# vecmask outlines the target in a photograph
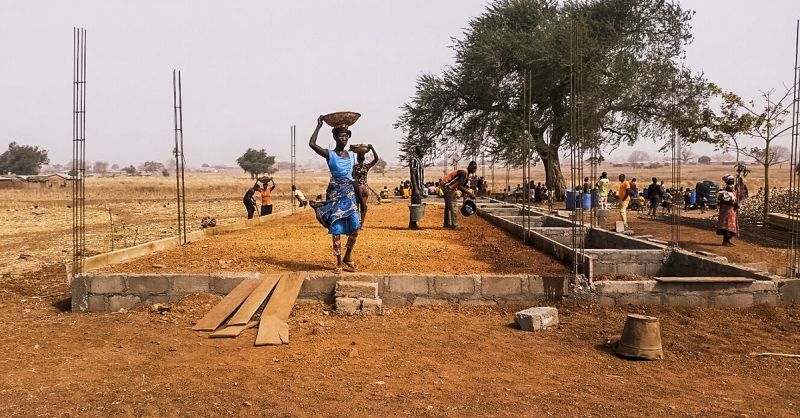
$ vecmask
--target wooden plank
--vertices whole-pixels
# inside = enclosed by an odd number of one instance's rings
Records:
[[[228,325],[243,325],[247,324],[269,295],[282,275],[275,274],[264,277],[259,284],[248,297],[236,312],[233,317],[229,320]]]
[[[263,311],[255,344],[256,346],[265,345],[270,345],[287,344],[289,340],[287,322],[304,280],[304,275],[300,273],[292,273],[281,278]]]
[[[251,321],[244,325],[229,325],[221,329],[216,331],[209,334],[209,338],[235,338],[245,330],[255,327],[258,323],[258,321]]]
[[[213,331],[219,327],[242,303],[252,292],[256,288],[260,282],[257,280],[244,280],[237,286],[216,305],[192,328],[192,330],[201,331]]]
[[[743,277],[652,277],[655,280],[666,283],[750,283],[755,281],[755,279]]]

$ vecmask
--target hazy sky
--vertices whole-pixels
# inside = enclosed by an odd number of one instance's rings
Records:
[[[173,146],[172,69],[183,70],[184,130],[187,163],[192,167],[204,163],[232,165],[246,148],[265,148],[280,159],[288,159],[290,124],[297,124],[299,161],[316,158],[305,145],[319,114],[350,109],[364,114],[354,128],[353,142],[372,142],[386,160],[395,160],[400,132],[392,127],[401,106],[414,92],[416,77],[425,72],[437,73],[452,61],[451,38],[460,36],[470,17],[481,13],[488,1],[470,0],[422,0],[214,1],[38,1],[0,0],[0,149],[11,141],[48,148],[53,163],[66,163],[71,158],[72,118],[72,27],[87,28],[87,158],[124,164],[168,160]],[[755,97],[759,91],[792,82],[795,19],[800,18],[800,0],[683,0],[684,7],[698,11],[692,23],[695,40],[688,50],[687,67],[704,71],[711,80],[746,97]],[[622,149],[611,158],[626,157],[630,149]],[[321,145],[327,145],[330,133],[324,130]],[[642,149],[654,150],[656,146],[643,143]]]

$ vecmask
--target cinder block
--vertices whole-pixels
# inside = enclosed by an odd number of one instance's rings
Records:
[[[708,306],[710,302],[708,296],[692,295],[668,294],[663,297],[666,305],[681,307],[703,307]]]
[[[365,315],[383,315],[382,304],[382,300],[379,298],[361,298],[361,313]]]
[[[437,294],[454,295],[473,294],[475,291],[475,280],[477,276],[436,276],[434,279],[434,289]]]
[[[517,295],[521,294],[521,282],[522,278],[517,276],[483,276],[481,282],[482,295],[487,296],[494,296]]]
[[[334,293],[336,284],[340,279],[342,277],[333,275],[329,276],[319,276],[313,275],[305,278],[300,291],[300,295],[329,295]]]
[[[638,263],[616,263],[616,271],[618,274],[635,275],[646,275],[646,266]]]
[[[528,282],[527,295],[534,295],[539,296],[545,294],[544,281],[542,277],[534,275],[530,275],[528,278]]]
[[[88,307],[87,312],[105,312],[107,308],[106,307],[106,297],[102,295],[93,295],[88,297]]]
[[[428,294],[428,276],[389,276],[389,291],[393,293],[407,294],[424,295]]]
[[[615,227],[614,231],[617,232],[624,232],[625,230],[624,222],[622,221],[616,221],[615,223]]]
[[[549,307],[533,307],[515,313],[514,317],[515,321],[523,331],[535,331],[559,325],[557,308]]]
[[[635,293],[639,292],[640,286],[640,281],[600,281],[595,283],[596,289],[598,294],[605,293],[614,293],[618,294]]]
[[[364,298],[366,299],[377,298],[378,294],[378,287],[377,283],[354,281],[340,281],[336,283],[335,298]]]
[[[121,309],[130,309],[134,307],[140,303],[140,299],[138,296],[130,295],[124,296],[113,296],[109,297],[108,302],[108,310],[111,312],[115,312]]]
[[[759,293],[754,294],[754,304],[758,305],[761,304],[765,304],[769,306],[777,306],[780,302],[780,295],[776,292],[765,292]]]
[[[220,295],[226,295],[229,293],[245,279],[244,277],[222,276],[212,276],[210,279],[211,288],[210,290],[214,293]]]
[[[754,304],[754,298],[752,293],[735,293],[737,294],[716,295],[711,302],[711,306],[717,307],[734,308],[743,308],[751,306]]]
[[[124,277],[120,275],[116,275],[112,276],[97,276],[90,279],[90,293],[95,294],[112,294],[123,293],[125,289]]]
[[[209,292],[209,276],[205,275],[198,275],[196,276],[176,276],[171,278],[172,284],[171,291],[175,293],[194,293]]]
[[[354,298],[342,297],[340,298],[336,298],[336,311],[339,313],[348,315],[361,314],[361,300]]]
[[[71,312],[84,312],[88,310],[88,296],[89,278],[80,276],[72,279],[70,286],[71,302]]]
[[[779,285],[780,299],[780,304],[787,304],[800,303],[800,280],[796,279],[782,280]]]
[[[146,295],[166,293],[169,288],[169,278],[164,276],[146,275],[140,276],[128,276],[128,287],[130,292],[139,295]]]

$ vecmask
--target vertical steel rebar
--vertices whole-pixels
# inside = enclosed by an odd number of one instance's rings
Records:
[[[800,165],[800,124],[800,88],[800,68],[798,60],[800,53],[800,20],[796,20],[795,57],[793,71],[793,84],[792,121],[789,172],[789,209],[787,214],[790,221],[790,235],[786,271],[788,277],[793,278],[798,277],[800,266],[800,225],[800,188]]]
[[[174,153],[176,161],[176,190],[177,212],[178,235],[180,244],[184,246],[187,242],[185,197],[185,163],[183,133],[182,102],[182,91],[181,74],[180,70],[173,70],[173,105],[174,127],[174,140],[175,144]]]
[[[72,229],[73,235],[72,273],[73,277],[83,273],[86,249],[85,216],[85,148],[86,74],[86,30],[82,28],[73,28],[73,153],[71,174],[72,174],[72,216],[73,225]]]

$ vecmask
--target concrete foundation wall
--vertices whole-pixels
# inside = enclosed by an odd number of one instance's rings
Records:
[[[546,301],[559,301],[567,294],[568,284],[566,278],[544,278],[534,275],[424,275],[402,274],[388,275],[354,274],[341,275],[309,273],[304,282],[298,299],[333,302],[335,284],[339,280],[371,281],[378,284],[378,292],[385,306],[412,306],[453,303],[474,304],[530,303]],[[257,280],[261,275],[257,273],[224,274],[223,275],[157,274],[82,276],[74,279],[72,283],[72,310],[78,312],[108,312],[156,303],[171,302],[192,293],[210,293],[224,295],[244,280]]]
[[[617,249],[646,250],[661,249],[665,247],[655,243],[644,240],[631,237],[623,234],[601,229],[589,229],[588,238],[586,248],[599,249]]]
[[[780,276],[771,275],[769,272],[761,271],[755,267],[750,267],[733,264],[699,256],[684,250],[675,249],[670,252],[669,257],[657,275],[664,276],[690,277],[697,276],[712,276],[723,277],[727,276],[752,278],[758,280],[767,280],[780,279]]]
[[[629,305],[662,305],[698,307],[742,308],[760,304],[775,305],[796,303],[800,302],[800,279],[782,279],[780,280],[758,281],[750,283],[663,283],[652,280],[616,282],[612,281],[595,282],[595,295],[597,303],[608,306]]]
[[[659,274],[662,270],[671,250],[663,249],[640,250],[588,249],[584,253],[592,258],[593,270],[593,274],[596,276],[609,273],[625,275],[636,275],[640,276],[651,277]]]

